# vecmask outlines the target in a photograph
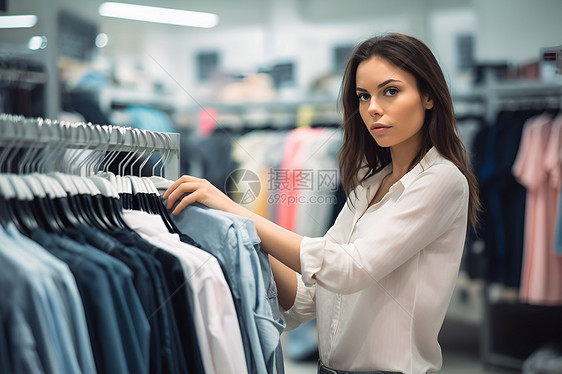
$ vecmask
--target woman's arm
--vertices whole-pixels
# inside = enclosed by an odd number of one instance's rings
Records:
[[[167,201],[167,209],[170,209],[179,201],[172,214],[177,215],[190,204],[198,202],[211,208],[220,210],[252,219],[261,240],[261,246],[270,256],[272,269],[279,292],[279,301],[282,307],[287,310],[291,307],[294,301],[297,289],[297,284],[295,272],[300,272],[300,245],[303,237],[283,228],[243,207],[236,203],[206,180],[190,176],[182,176],[167,190],[163,196]]]
[[[285,310],[290,310],[295,301],[297,290],[297,281],[296,272],[289,268],[274,257],[270,255],[269,258],[278,293],[278,301],[280,306]]]

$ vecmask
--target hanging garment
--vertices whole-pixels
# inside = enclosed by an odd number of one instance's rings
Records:
[[[551,118],[547,115],[541,115],[528,121],[525,125],[523,137],[516,161],[513,167],[513,173],[527,189],[524,249],[524,253],[520,295],[521,300],[532,304],[545,305],[556,305],[562,303],[562,258],[554,254],[553,246],[556,210],[559,186],[552,186],[549,171],[544,161],[547,156],[548,143],[551,138]],[[553,145],[560,150],[560,144]]]
[[[67,372],[80,372],[80,367],[70,329],[70,321],[64,305],[48,267],[26,252],[26,247],[24,243],[14,238],[10,238],[4,230],[0,230],[1,239],[3,244],[0,248],[0,260],[3,271],[0,279],[3,291],[2,319],[4,327],[8,330],[5,336],[11,354],[3,357],[11,361],[3,365],[12,367],[10,372],[52,373]],[[85,366],[85,370],[92,372],[91,356],[88,360],[89,367]],[[9,225],[8,230],[13,232],[13,228]]]
[[[16,229],[14,225],[7,227],[6,233],[27,252],[46,266],[51,269],[53,278],[61,296],[66,312],[66,317],[69,324],[72,341],[76,351],[78,362],[83,374],[96,373],[93,355],[86,323],[85,313],[75,280],[70,270],[66,264],[47,252],[46,250],[33,241],[23,235]]]
[[[280,335],[285,325],[279,314],[277,305],[277,291],[267,256],[259,247],[260,240],[251,221],[240,217],[194,204],[187,207],[177,216],[171,216],[178,228],[201,244],[203,248],[217,258],[222,268],[233,296],[241,331],[249,373],[284,373],[280,341]],[[162,194],[174,182],[155,177],[150,178]],[[263,266],[266,271],[261,271]]]
[[[31,238],[68,264],[76,279],[79,290],[82,295],[96,363],[100,371],[119,368],[122,372],[135,373],[148,373],[148,367],[150,335],[150,327],[146,316],[143,311],[141,302],[134,288],[131,270],[119,261],[87,244],[84,239],[78,242],[66,237],[51,233],[40,229],[33,231]]]
[[[230,292],[218,263],[214,257],[199,249],[181,242],[178,235],[170,234],[159,216],[137,211],[125,210],[125,219],[129,225],[148,241],[159,246],[175,256],[180,260],[185,273],[189,280],[183,287],[191,301],[198,341],[201,348],[202,357],[206,373],[210,374],[231,373],[246,373],[246,366],[240,330]]]
[[[137,233],[123,230],[119,230],[113,233],[120,241],[129,244],[133,244],[145,253],[156,259],[163,271],[163,295],[165,302],[160,304],[170,308],[170,317],[176,317],[171,319],[171,327],[173,331],[175,322],[177,334],[170,330],[172,337],[172,355],[179,358],[177,362],[180,373],[200,374],[204,372],[201,350],[197,339],[192,304],[185,292],[177,292],[184,288],[188,281],[180,261],[177,257],[158,247],[148,242]]]
[[[170,301],[172,294],[169,290],[166,281],[163,267],[151,251],[144,251],[141,247],[146,246],[157,251],[159,250],[143,239],[135,232],[123,229],[112,232],[112,236],[125,246],[134,250],[142,260],[151,276],[155,297],[155,309],[149,310],[147,312],[151,326],[151,373],[186,373],[187,369],[184,357],[182,353],[181,341],[175,315]],[[152,358],[160,352],[160,357],[154,357],[154,363]],[[193,357],[198,352],[194,351],[190,357]],[[156,353],[152,352],[155,346],[157,346]],[[188,316],[180,316],[183,318],[188,318]],[[157,320],[157,324],[152,322]]]

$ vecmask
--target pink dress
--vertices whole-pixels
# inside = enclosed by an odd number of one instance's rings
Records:
[[[562,145],[560,124],[553,125],[550,117],[546,115],[541,115],[527,121],[524,127],[522,141],[512,170],[514,175],[527,190],[525,225],[524,253],[520,295],[521,302],[540,305],[562,305],[562,257],[555,255],[553,246],[557,203],[560,189],[560,166],[557,155]],[[553,157],[557,160],[552,162]]]

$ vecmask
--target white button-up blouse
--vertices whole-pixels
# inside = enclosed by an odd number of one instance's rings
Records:
[[[384,370],[415,374],[439,371],[442,364],[441,350],[437,340],[455,284],[463,250],[467,226],[469,191],[467,180],[457,167],[432,148],[416,166],[392,186],[380,202],[368,207],[384,176],[391,172],[391,164],[358,186],[324,237],[303,239],[300,250],[302,276],[298,274],[298,288],[295,303],[288,311],[281,310],[289,330],[316,316],[317,322],[320,360],[329,367],[342,370]]]

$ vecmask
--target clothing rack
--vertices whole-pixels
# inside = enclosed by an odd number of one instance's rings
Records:
[[[179,143],[180,133],[169,133],[155,132],[126,127],[107,125],[96,125],[89,123],[73,123],[62,121],[39,118],[28,118],[6,114],[0,114],[0,147],[8,145],[17,148],[31,147],[36,148],[43,148],[54,147],[58,149],[74,149],[93,150],[107,152],[113,151],[122,152],[130,152],[146,154],[159,153],[163,157],[162,173],[167,179],[176,180],[179,176],[180,147]]]
[[[493,78],[488,80],[483,84],[472,88],[469,92],[452,94],[454,104],[463,103],[479,103],[484,105],[484,117],[490,123],[494,122],[496,114],[507,105],[517,106],[518,105],[526,105],[536,100],[543,103],[550,102],[555,103],[558,107],[562,107],[562,84],[556,83],[533,81],[514,81],[500,82]]]
[[[512,296],[509,292],[500,299],[496,298],[497,291],[492,284],[485,283],[482,293],[483,303],[483,323],[480,335],[480,349],[482,362],[488,366],[505,368],[515,370],[521,370],[523,363],[521,357],[527,354],[527,350],[530,346],[544,344],[541,340],[562,328],[558,317],[562,310],[562,306],[550,306],[534,305],[518,302],[518,295]],[[562,85],[558,83],[521,81],[503,82],[488,80],[483,85],[476,87],[468,93],[453,96],[454,104],[475,102],[481,104],[482,112],[476,114],[482,115],[490,125],[494,123],[498,114],[502,110],[515,110],[534,109],[543,110],[560,109],[562,105]]]

